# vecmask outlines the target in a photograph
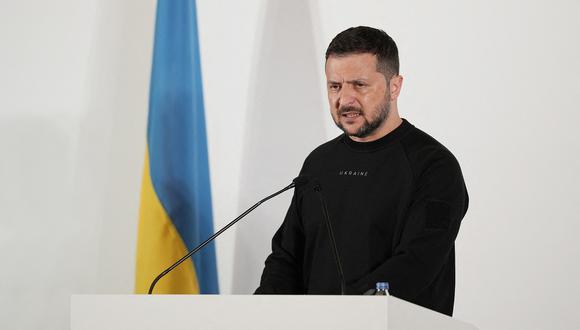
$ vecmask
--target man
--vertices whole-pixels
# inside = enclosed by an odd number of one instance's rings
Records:
[[[341,292],[341,285],[319,195],[314,188],[319,187],[327,204],[327,210],[335,235],[338,255],[343,267],[347,294],[361,294],[374,287],[377,282],[389,282],[392,295],[451,316],[453,309],[455,278],[454,241],[468,206],[468,196],[459,165],[453,155],[440,143],[399,116],[397,102],[404,80],[399,74],[398,50],[393,40],[383,31],[367,27],[357,27],[344,30],[331,41],[326,53],[326,73],[328,98],[332,116],[336,124],[344,133],[314,150],[306,159],[300,174],[312,179],[296,189],[284,222],[272,240],[272,252],[266,261],[258,293],[295,294],[337,294]]]

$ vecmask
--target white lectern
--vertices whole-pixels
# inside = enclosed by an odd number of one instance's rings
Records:
[[[467,330],[478,329],[472,325],[432,311],[390,296],[323,296],[235,295],[73,295],[71,301],[71,330],[90,330],[169,329],[173,330],[192,329],[260,330],[265,329],[300,330],[343,329],[420,330],[424,329]]]

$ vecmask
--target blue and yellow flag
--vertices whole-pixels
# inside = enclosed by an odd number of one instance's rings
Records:
[[[211,196],[209,175],[207,146],[195,2],[194,0],[158,0],[157,8],[153,62],[151,78],[145,166],[142,184],[140,214],[137,245],[136,293],[146,293],[153,279],[161,272],[213,233]],[[153,293],[218,293],[215,253],[213,242],[195,256],[179,266],[159,281]]]

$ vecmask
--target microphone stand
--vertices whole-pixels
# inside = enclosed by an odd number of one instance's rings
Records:
[[[332,249],[334,256],[337,268],[337,272],[339,276],[341,289],[341,295],[345,295],[346,287],[343,271],[333,231],[332,225],[329,218],[327,206],[322,194],[320,184],[317,183],[314,189],[316,191],[320,201],[322,205],[323,216],[326,223],[327,228],[329,237],[331,242]]]
[[[154,288],[157,282],[168,273],[178,266],[190,257],[199,251],[229,228],[240,220],[264,202],[294,187],[295,187],[297,182],[300,183],[299,177],[290,184],[284,188],[266,197],[255,204],[240,215],[217,232],[215,233],[184,256],[172,265],[166,269],[155,278],[151,284],[148,293],[149,295],[152,294]]]

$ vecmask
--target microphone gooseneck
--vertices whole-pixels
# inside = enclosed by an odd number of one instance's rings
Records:
[[[323,215],[326,225],[332,248],[335,260],[340,281],[341,291],[341,295],[345,295],[346,287],[343,271],[339,254],[337,247],[335,238],[327,207],[326,203],[321,191],[322,189],[319,183],[316,181],[314,189],[316,191],[322,206]]]
[[[153,280],[151,284],[149,289],[148,294],[152,294],[154,288],[158,281],[186,260],[199,251],[232,226],[263,203],[268,200],[298,185],[305,183],[308,179],[304,177],[300,177],[295,178],[292,183],[280,190],[264,198],[255,204],[225,226],[196,247],[161,273]]]

